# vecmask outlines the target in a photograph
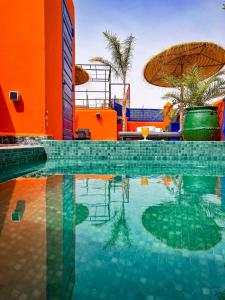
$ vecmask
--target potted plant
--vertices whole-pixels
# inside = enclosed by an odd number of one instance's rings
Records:
[[[207,79],[203,80],[202,72],[197,66],[192,66],[188,72],[181,78],[164,76],[165,80],[169,82],[176,90],[173,92],[166,93],[163,98],[171,101],[174,106],[177,106],[180,114],[180,127],[182,130],[184,140],[193,141],[206,141],[219,140],[220,132],[219,122],[217,112],[217,108],[209,105],[211,100],[225,95],[225,81],[223,76],[225,72],[221,71]]]

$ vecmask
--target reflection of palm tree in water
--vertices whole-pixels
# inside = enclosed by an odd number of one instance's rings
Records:
[[[225,290],[223,291],[218,291],[216,294],[218,300],[225,300]]]
[[[130,178],[126,177],[119,176],[114,179],[114,181],[110,181],[108,182],[109,186],[108,185],[109,191],[110,191],[113,186],[114,190],[118,187],[121,187],[122,191],[122,198],[121,207],[115,211],[115,213],[111,216],[111,212],[109,220],[96,224],[93,225],[98,226],[103,226],[103,225],[111,223],[111,235],[109,239],[107,241],[103,249],[107,249],[112,247],[116,245],[120,238],[122,242],[126,246],[130,247],[131,246],[131,242],[129,236],[129,229],[126,218],[125,204],[130,202],[129,201],[129,190],[130,186],[129,179]],[[112,201],[111,198],[111,193],[109,192],[109,201],[108,205],[110,211],[111,204],[114,202],[120,202],[118,201]]]
[[[127,246],[129,247],[131,246],[131,242],[129,236],[129,228],[126,219],[125,209],[125,205],[124,200],[120,209],[116,211],[112,219],[112,227],[111,236],[107,242],[106,243],[104,248],[106,249],[115,246],[120,237],[121,237],[122,242]]]

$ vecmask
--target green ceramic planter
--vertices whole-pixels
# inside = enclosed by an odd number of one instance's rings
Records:
[[[210,106],[203,107],[195,107],[187,108],[185,113],[183,133],[183,139],[187,141],[218,141],[220,138],[220,130],[218,117],[217,112],[217,108]]]

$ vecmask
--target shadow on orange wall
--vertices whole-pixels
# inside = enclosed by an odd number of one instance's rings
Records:
[[[0,107],[2,118],[1,116],[0,123],[1,123],[0,130],[0,135],[5,134],[5,130],[7,132],[15,133],[15,129],[9,112],[8,107],[6,104],[7,99],[3,93],[1,86],[0,89]]]
[[[15,110],[18,112],[24,112],[24,103],[23,98],[24,97],[20,96],[20,101],[16,102],[14,102]]]

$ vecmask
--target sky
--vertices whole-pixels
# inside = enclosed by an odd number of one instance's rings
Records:
[[[102,56],[110,59],[110,55],[106,47],[106,43],[102,34],[103,31],[107,30],[118,35],[121,40],[124,40],[127,36],[131,34],[135,36],[135,44],[132,68],[128,75],[128,81],[131,85],[131,107],[160,108],[166,103],[161,97],[168,91],[164,88],[156,87],[146,82],[143,76],[144,66],[150,58],[165,49],[173,45],[185,42],[200,41],[211,41],[219,44],[225,48],[225,12],[222,8],[223,4],[223,0],[73,0],[75,5],[76,37],[76,63],[88,63],[90,58],[96,56]]]

